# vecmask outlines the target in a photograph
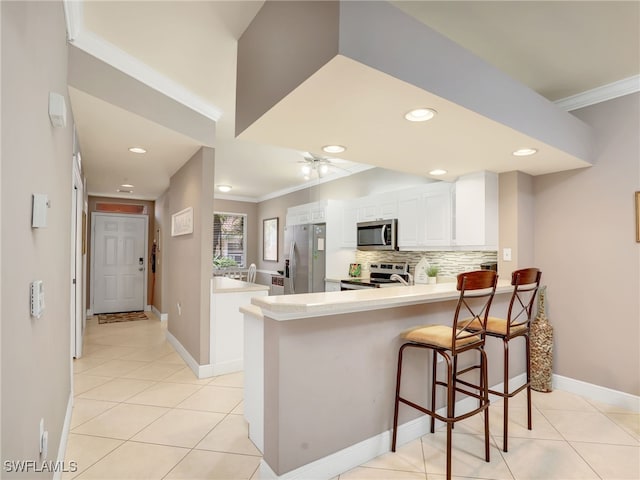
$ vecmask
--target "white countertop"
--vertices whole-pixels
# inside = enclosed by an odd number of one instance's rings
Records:
[[[427,303],[458,299],[459,294],[454,281],[432,285],[419,285],[364,289],[335,292],[329,292],[261,297],[253,298],[251,303],[261,308],[264,315],[275,320],[288,320],[340,314]],[[513,288],[508,280],[499,280],[496,294],[511,293]]]
[[[211,293],[219,294],[220,293],[244,292],[257,291],[268,291],[270,287],[261,284],[251,283],[239,280],[225,277],[213,277],[211,283]]]

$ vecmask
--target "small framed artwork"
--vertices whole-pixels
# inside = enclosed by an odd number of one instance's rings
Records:
[[[266,219],[263,220],[263,261],[271,261],[278,262],[278,217],[274,218]]]
[[[636,233],[636,242],[640,243],[640,191],[636,191],[635,194],[635,213]]]
[[[172,215],[171,228],[171,236],[178,236],[193,233],[194,224],[193,223],[193,207],[188,207]]]

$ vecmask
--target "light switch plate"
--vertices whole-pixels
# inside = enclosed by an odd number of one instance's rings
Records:
[[[511,261],[512,259],[512,249],[510,248],[504,248],[503,251],[503,261]]]

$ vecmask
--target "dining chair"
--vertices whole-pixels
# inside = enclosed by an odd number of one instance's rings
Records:
[[[249,267],[247,275],[247,282],[251,283],[255,283],[257,271],[256,265],[253,262]]]

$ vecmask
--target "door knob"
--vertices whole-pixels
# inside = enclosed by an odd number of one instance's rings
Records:
[[[140,266],[139,271],[143,271],[144,269],[145,268],[141,267]]]

